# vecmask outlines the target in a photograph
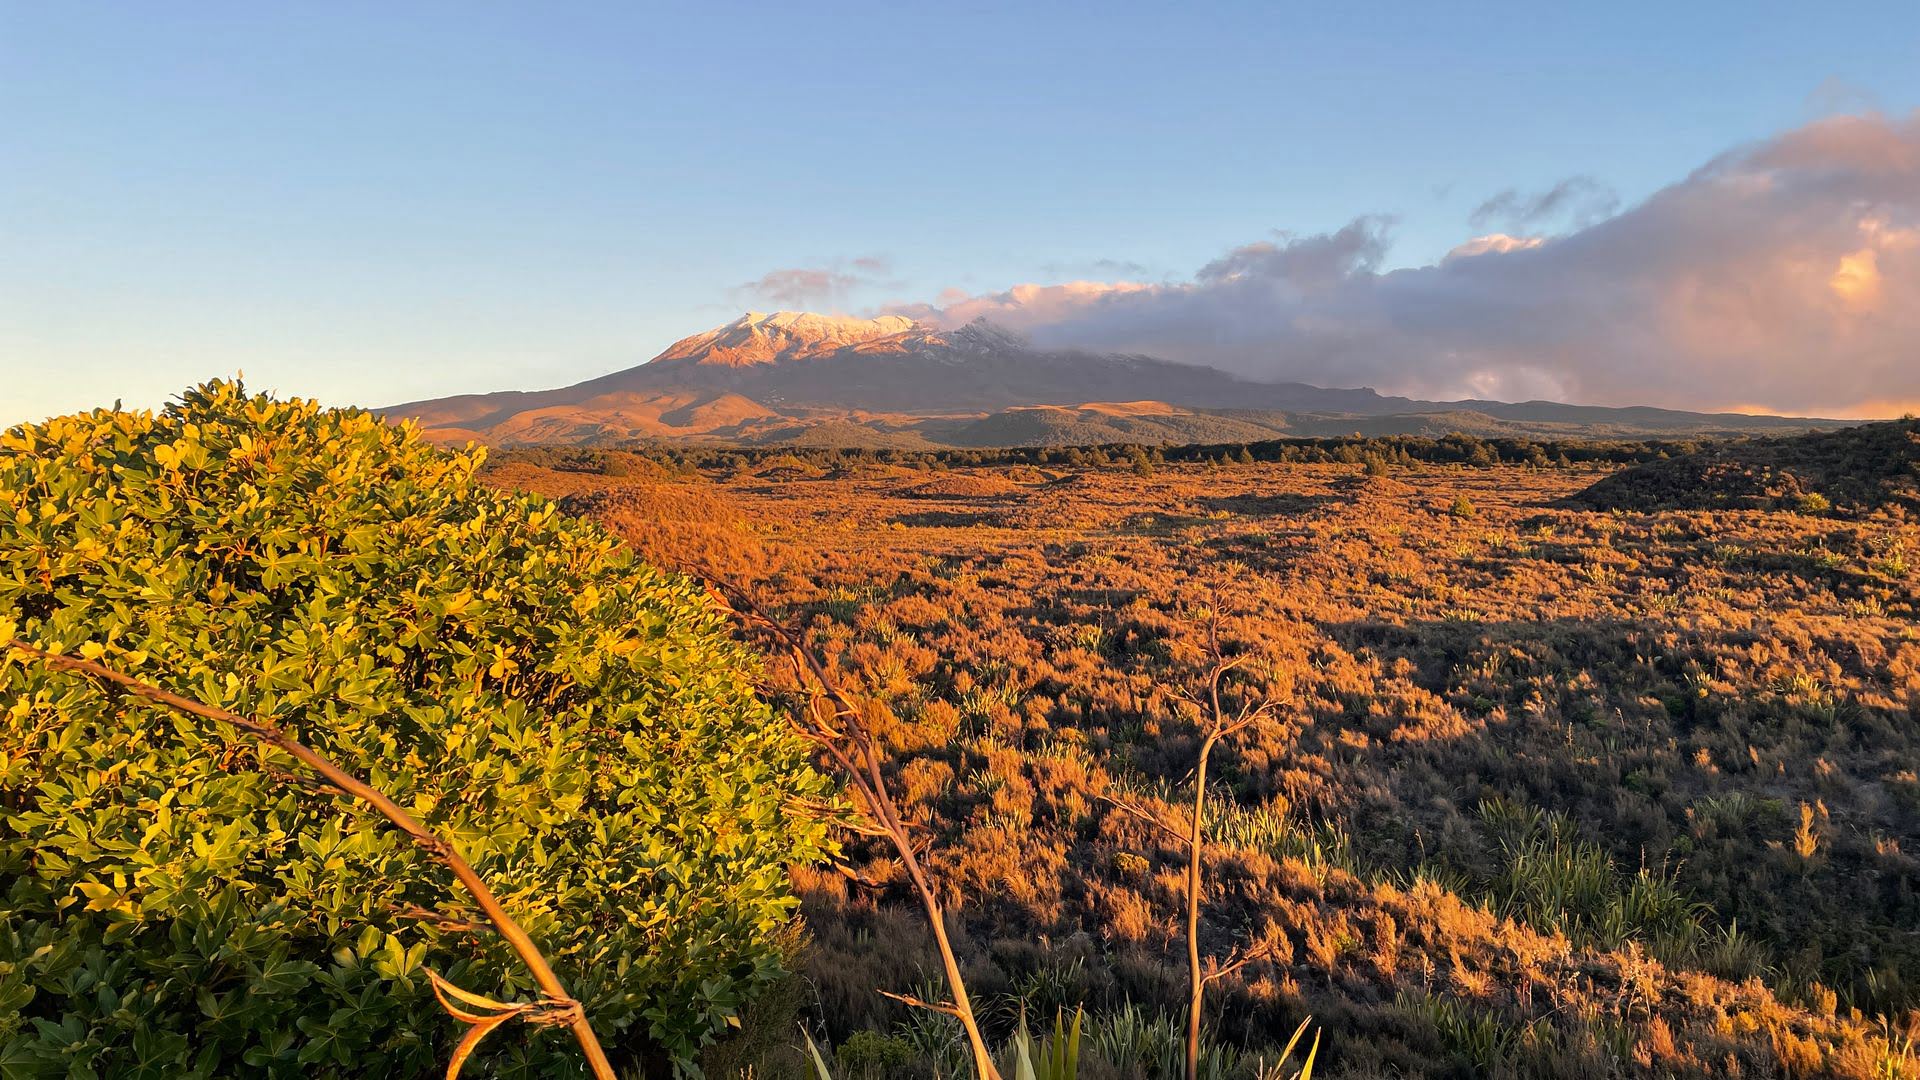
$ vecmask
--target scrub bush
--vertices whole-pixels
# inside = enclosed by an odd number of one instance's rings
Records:
[[[822,858],[831,843],[819,807],[832,795],[798,738],[752,691],[755,663],[696,585],[630,558],[615,539],[535,498],[499,494],[474,482],[481,452],[445,453],[367,413],[248,395],[234,382],[195,388],[161,414],[104,410],[16,428],[0,437],[0,636],[90,657],[190,698],[271,721],[381,789],[458,847],[547,955],[622,1067],[683,1066],[781,972],[782,936],[795,912],[786,867]],[[462,1029],[434,1005],[423,969],[500,1000],[535,1000],[539,993],[504,943],[471,927],[450,873],[372,815],[311,782],[290,758],[229,728],[198,722],[36,665],[0,660],[0,1071],[9,1076],[405,1076],[437,1073]],[[512,1077],[583,1072],[571,1038],[530,1028],[493,1035],[479,1067]]]

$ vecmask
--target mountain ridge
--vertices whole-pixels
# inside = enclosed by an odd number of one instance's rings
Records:
[[[1172,442],[1210,434],[1244,437],[1326,433],[1431,433],[1470,429],[1477,434],[1630,435],[1776,432],[1842,426],[1842,421],[1684,412],[1647,406],[1618,408],[1549,402],[1425,401],[1383,395],[1369,388],[1323,388],[1295,382],[1259,382],[1216,369],[1138,354],[1035,348],[1026,338],[984,320],[946,329],[892,314],[869,319],[794,311],[754,312],[678,340],[645,363],[557,389],[460,395],[405,403],[376,410],[391,419],[413,419],[437,441],[509,444],[663,438],[765,442],[792,440],[818,424],[869,431],[876,442],[896,443],[903,432],[958,445],[995,445],[981,440],[1031,438],[1057,445],[1134,433],[1143,441]],[[1081,410],[1117,403],[1151,403],[1159,417],[1088,414],[1076,417],[1011,414],[1040,407]]]

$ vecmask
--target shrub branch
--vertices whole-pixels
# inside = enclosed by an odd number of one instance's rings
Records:
[[[506,940],[534,977],[545,997],[538,1003],[500,1003],[456,989],[430,971],[436,995],[450,1014],[470,1026],[468,1034],[461,1040],[447,1074],[452,1079],[483,1036],[506,1020],[517,1018],[544,1025],[569,1027],[578,1041],[596,1080],[617,1080],[614,1072],[578,1001],[570,997],[542,953],[516,921],[503,908],[474,869],[451,844],[431,832],[393,801],[271,723],[249,718],[172,693],[92,661],[48,652],[14,638],[7,646],[53,669],[90,676],[118,686],[128,693],[182,713],[230,725],[293,756],[342,793],[370,805],[415,844],[451,870],[502,938]],[[485,1011],[476,1012],[450,1004],[449,996]]]

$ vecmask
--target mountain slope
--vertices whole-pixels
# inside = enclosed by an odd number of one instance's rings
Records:
[[[1110,441],[1246,441],[1289,434],[1475,431],[1480,434],[1564,434],[1645,435],[1806,430],[1820,423],[1772,417],[1721,416],[1645,408],[1615,409],[1536,402],[1425,402],[1381,395],[1369,389],[1327,389],[1296,383],[1256,382],[1215,369],[1135,355],[1037,347],[982,320],[949,331],[895,316],[859,320],[800,312],[748,313],[728,324],[677,341],[647,363],[567,387],[543,391],[464,395],[389,407],[384,415],[416,419],[433,439],[504,444],[690,437],[744,442],[809,441],[811,428],[827,423],[834,444],[898,445],[902,439],[959,445],[1067,444]],[[1103,403],[1130,403],[1126,415],[1085,409]],[[1081,414],[1017,412],[1041,406],[1081,410]],[[1156,406],[1159,419],[1142,413],[1142,402]]]
[[[955,446],[1064,446],[1121,443],[1164,444],[1254,442],[1286,436],[1285,413],[1273,412],[1240,419],[1220,412],[1187,410],[1160,401],[1113,403],[1096,402],[1074,406],[1040,405],[1014,407],[975,419],[922,421],[916,428],[928,441]]]
[[[917,417],[985,412],[1039,404],[1074,405],[1091,401],[1165,401],[1185,406],[1380,412],[1411,403],[1362,390],[1325,390],[1300,384],[1256,383],[1210,369],[1139,356],[1039,349],[982,321],[947,332],[891,315],[865,321],[791,312],[749,313],[730,323],[678,341],[646,364],[568,387],[545,391],[467,395],[403,404],[383,410],[388,416],[414,418],[429,431],[501,442],[602,439],[664,434],[735,436],[751,433],[723,423],[672,424],[670,432],[654,430],[672,410],[644,404],[671,400],[684,410],[700,399],[739,398],[791,418],[864,412]]]

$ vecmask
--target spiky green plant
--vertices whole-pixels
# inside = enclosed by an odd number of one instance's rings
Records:
[[[1050,1033],[1044,1038],[1035,1038],[1023,1017],[1011,1038],[996,1053],[1012,1080],[1078,1080],[1083,1057],[1097,1060],[1129,1076],[1162,1077],[1177,1075],[1182,1067],[1184,1035],[1178,1022],[1164,1015],[1151,1015],[1129,1003],[1103,1018],[1090,1018],[1077,1008],[1069,1019],[1064,1010],[1057,1013]],[[1298,1067],[1290,1065],[1312,1023],[1310,1018],[1302,1020],[1280,1052],[1269,1062],[1266,1056],[1215,1043],[1205,1044],[1199,1071],[1203,1080],[1311,1080],[1320,1042],[1317,1031]],[[803,1039],[815,1080],[836,1080],[831,1057],[803,1028]],[[963,1045],[957,1062],[950,1053],[919,1058],[938,1078],[960,1075],[966,1068]],[[903,1033],[900,1038],[911,1043],[912,1039]]]

